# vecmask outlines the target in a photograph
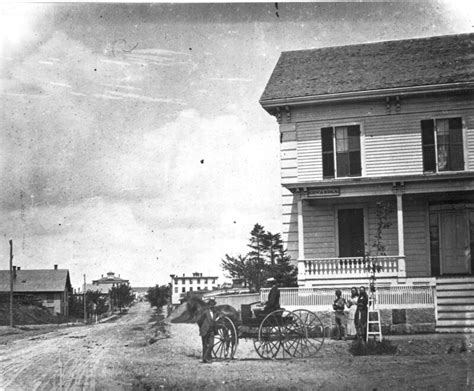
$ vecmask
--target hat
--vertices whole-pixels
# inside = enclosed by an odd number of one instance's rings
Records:
[[[275,278],[271,277],[269,279],[268,277],[266,281],[269,282],[274,282],[277,280]]]

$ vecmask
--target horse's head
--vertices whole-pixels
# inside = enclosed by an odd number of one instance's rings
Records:
[[[208,305],[201,300],[196,298],[186,298],[182,303],[171,312],[165,320],[166,321],[172,323],[196,323],[199,316],[203,309]]]

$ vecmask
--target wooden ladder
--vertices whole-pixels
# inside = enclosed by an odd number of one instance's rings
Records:
[[[368,341],[370,337],[374,338],[375,341],[378,336],[380,342],[382,339],[381,325],[380,316],[380,311],[378,310],[373,309],[369,308],[367,316],[367,330],[366,341]]]

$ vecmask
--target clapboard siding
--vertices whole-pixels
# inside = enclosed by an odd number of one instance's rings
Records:
[[[438,118],[462,116],[464,120],[466,131],[466,168],[474,171],[474,115],[472,107],[472,96],[459,95],[449,98],[445,96],[425,99],[415,98],[406,99],[401,101],[401,108],[398,113],[394,108],[388,115],[384,105],[384,110],[375,110],[374,102],[362,102],[338,104],[299,108],[294,110],[292,116],[292,121],[302,121],[296,123],[296,146],[297,172],[286,173],[285,179],[297,175],[297,181],[322,181],[321,128],[326,126],[337,125],[347,123],[360,123],[363,134],[362,146],[365,171],[363,176],[374,177],[389,175],[404,175],[423,174],[423,168],[421,138],[421,120],[429,118]]]
[[[298,142],[297,145],[298,179],[300,181],[308,181],[313,180],[316,178],[322,178],[322,170],[321,143],[319,127],[315,126],[316,123],[307,122],[298,124],[296,129]]]
[[[467,145],[468,155],[466,158],[467,165],[467,169],[471,171],[474,171],[474,152],[473,154],[474,148],[474,114],[472,115],[467,116],[466,121],[466,128],[465,133],[467,140]]]
[[[291,192],[284,188],[282,188],[282,238],[286,246],[289,256],[294,260],[298,260],[298,244],[297,207],[296,201],[294,196]]]
[[[291,183],[297,182],[297,166],[296,151],[297,141],[286,141],[281,143],[280,151],[281,155],[281,178],[282,184]]]
[[[335,224],[334,207],[328,204],[304,203],[304,227],[305,249],[305,258],[336,257],[335,228]]]
[[[404,216],[404,233],[407,277],[422,277],[430,275],[430,268],[428,226],[426,201],[421,198],[407,197],[403,201],[404,206],[403,210]]]
[[[400,175],[411,174],[423,174],[421,139],[420,122],[416,115],[401,115],[399,116],[391,116],[365,119],[365,158],[366,176]]]

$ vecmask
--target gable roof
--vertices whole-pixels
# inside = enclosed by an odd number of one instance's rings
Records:
[[[45,270],[16,270],[16,277],[14,280],[14,292],[63,292],[66,288],[71,289],[70,277],[67,269],[49,269]],[[10,270],[0,270],[0,292],[10,292]]]
[[[270,106],[280,100],[288,101],[316,97],[324,98],[332,95],[398,88],[406,88],[424,86],[452,85],[458,83],[474,83],[474,33],[363,44],[286,52],[282,53],[269,80],[260,100],[263,106]]]

